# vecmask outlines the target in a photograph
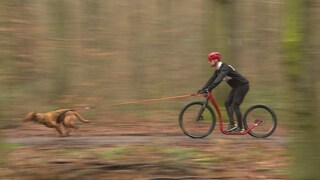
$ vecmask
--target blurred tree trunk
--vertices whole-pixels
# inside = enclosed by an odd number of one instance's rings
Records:
[[[54,63],[52,71],[53,77],[53,87],[51,97],[54,103],[55,101],[59,107],[61,104],[57,100],[66,93],[70,86],[69,82],[70,72],[72,67],[68,65],[71,58],[68,49],[68,40],[69,36],[68,21],[69,20],[68,15],[68,2],[63,1],[59,0],[57,1],[49,1],[48,6],[51,11],[50,17],[51,18],[51,34],[49,34],[54,40],[55,44],[54,46],[52,55]]]
[[[319,166],[320,168],[319,152],[320,142],[318,138],[320,129],[319,124],[319,116],[318,112],[319,108],[319,102],[317,102],[317,83],[319,75],[317,71],[317,63],[319,64],[314,53],[319,52],[318,46],[312,43],[315,39],[320,37],[314,33],[314,26],[318,26],[316,22],[317,17],[319,17],[319,11],[314,10],[314,6],[316,6],[316,1],[311,0],[307,1],[299,0],[287,0],[286,3],[285,27],[284,32],[284,50],[286,57],[286,73],[290,83],[289,87],[291,102],[290,111],[293,113],[291,119],[294,123],[295,132],[292,152],[294,156],[294,161],[292,165],[291,174],[292,179],[320,179]]]
[[[205,34],[204,45],[208,47],[208,53],[212,51],[219,51],[223,54],[223,58],[231,62],[233,58],[233,52],[236,48],[233,40],[236,38],[238,32],[236,27],[238,26],[236,14],[237,7],[237,3],[233,1],[227,0],[217,0],[206,3],[209,5],[204,10],[208,12],[208,18],[206,22],[208,28]]]
[[[17,99],[15,95],[27,94],[26,90],[29,86],[29,82],[32,81],[36,74],[34,71],[35,68],[34,63],[34,48],[35,46],[34,41],[31,37],[35,34],[31,25],[33,21],[33,15],[26,7],[30,6],[29,2],[17,0],[12,1],[1,1],[0,4],[0,73],[0,119],[5,116],[9,116],[9,112],[5,110],[11,108],[9,107],[14,106],[13,102]]]
[[[207,27],[205,32],[204,45],[207,47],[203,49],[208,49],[206,53],[208,54],[213,51],[217,51],[221,53],[223,58],[222,61],[230,64],[234,63],[236,59],[234,55],[238,53],[238,49],[237,38],[239,32],[238,28],[240,15],[237,15],[238,5],[237,1],[225,0],[216,0],[205,3],[206,7],[203,9],[208,12],[206,21]],[[219,91],[216,92],[216,97],[219,102],[224,102],[225,97],[228,91],[229,91],[229,87],[225,86],[219,86]],[[202,81],[207,80],[211,74],[207,74],[207,79]]]

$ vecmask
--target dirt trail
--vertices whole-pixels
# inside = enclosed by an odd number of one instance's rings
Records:
[[[4,137],[3,142],[8,146],[6,152],[6,160],[0,173],[4,179],[105,179],[150,179],[154,180],[165,179],[287,179],[286,171],[290,158],[286,153],[289,146],[288,138],[281,128],[271,137],[264,139],[257,139],[248,135],[240,136],[223,135],[217,130],[204,139],[193,139],[184,135],[176,125],[142,125],[138,125],[139,129],[132,125],[117,127],[104,127],[93,124],[81,127],[81,136],[74,136],[61,138],[51,129],[31,124],[3,130]]]
[[[266,139],[257,139],[253,138],[248,135],[242,136],[238,136],[224,135],[215,133],[203,139],[193,139],[188,137],[184,135],[175,135],[177,136],[169,135],[139,135],[111,136],[78,136],[59,138],[61,137],[41,137],[37,136],[25,137],[15,137],[5,138],[4,141],[6,143],[13,143],[28,146],[53,145],[59,144],[60,145],[93,145],[91,146],[100,145],[116,145],[127,144],[131,145],[146,144],[154,144],[159,145],[164,144],[185,143],[197,145],[198,144],[212,144],[222,140],[225,141],[233,140],[239,142],[237,141],[241,141],[241,144],[248,144],[258,142],[265,144],[273,144],[279,146],[285,146],[288,144],[288,140],[285,137],[277,136],[270,137]]]

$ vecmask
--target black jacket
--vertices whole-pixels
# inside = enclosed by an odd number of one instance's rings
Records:
[[[207,89],[210,91],[220,84],[223,80],[226,80],[229,85],[233,88],[235,88],[239,86],[250,82],[243,76],[239,73],[231,66],[227,64],[223,63],[222,63],[218,71],[216,69],[212,76],[208,81],[204,87],[201,89]]]

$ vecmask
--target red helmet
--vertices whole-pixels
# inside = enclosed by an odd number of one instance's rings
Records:
[[[219,59],[219,61],[222,57],[219,52],[212,52],[208,54],[208,60],[211,61],[215,59]]]

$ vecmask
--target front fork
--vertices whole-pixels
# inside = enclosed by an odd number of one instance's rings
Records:
[[[196,121],[198,121],[203,120],[203,116],[202,115],[208,103],[209,99],[210,98],[206,98],[206,99],[203,104],[198,113],[196,117]]]

